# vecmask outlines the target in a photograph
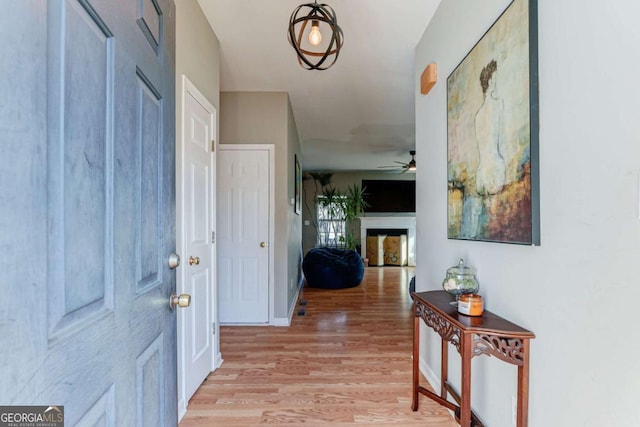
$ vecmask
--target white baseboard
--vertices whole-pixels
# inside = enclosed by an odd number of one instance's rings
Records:
[[[433,390],[439,391],[441,387],[440,379],[429,365],[421,358],[419,361],[419,367],[420,371],[428,381]]]
[[[281,318],[277,317],[273,319],[272,326],[283,327],[291,326],[290,325],[290,318]]]
[[[180,422],[186,413],[187,409],[186,410],[186,405],[184,399],[181,399],[178,403],[178,422]]]
[[[218,353],[215,357],[214,365],[214,369],[216,369],[220,367],[224,361],[220,352],[218,352]]]
[[[298,299],[301,287],[299,285],[296,289],[296,293],[294,299],[293,299],[295,303],[291,307],[287,318],[278,317],[274,317],[271,325],[273,326],[286,327],[290,326],[292,317],[296,309]]]
[[[435,372],[424,360],[425,359],[420,358],[419,363],[419,367],[420,371],[424,376],[434,391],[438,394],[440,393],[441,385],[441,379]],[[455,419],[455,415],[454,412],[449,410],[449,414]]]

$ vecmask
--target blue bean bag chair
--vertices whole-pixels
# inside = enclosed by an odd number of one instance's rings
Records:
[[[309,286],[314,288],[335,289],[340,289],[358,286],[361,282],[364,274],[364,264],[360,255],[355,250],[349,250],[330,248],[313,248],[304,256],[302,267],[306,281]]]

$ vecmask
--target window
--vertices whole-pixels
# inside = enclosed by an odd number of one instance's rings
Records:
[[[345,197],[341,196],[329,198],[322,196],[318,196],[316,205],[318,225],[318,238],[317,245],[322,246],[337,247],[344,246],[346,234],[346,223],[344,211],[344,203]]]

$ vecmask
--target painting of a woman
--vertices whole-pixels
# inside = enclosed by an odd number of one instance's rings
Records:
[[[493,58],[482,70],[480,77],[480,82],[484,98],[481,106],[475,116],[475,131],[479,160],[475,175],[476,193],[482,196],[498,194],[504,187],[506,180],[506,170],[505,161],[500,152],[500,146],[504,141],[503,117],[504,109],[503,100],[498,96],[497,87],[497,63]]]
[[[447,237],[457,239],[530,244],[539,242],[539,205],[538,198],[537,119],[530,107],[537,104],[537,80],[531,80],[530,61],[538,57],[531,54],[529,12],[538,10],[536,0],[514,0],[497,20],[447,78],[448,212]],[[533,117],[536,127],[531,128]]]

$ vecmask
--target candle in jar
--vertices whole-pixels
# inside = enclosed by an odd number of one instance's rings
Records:
[[[482,296],[475,294],[463,294],[459,296],[458,305],[458,311],[459,313],[471,316],[482,316],[484,308]]]

